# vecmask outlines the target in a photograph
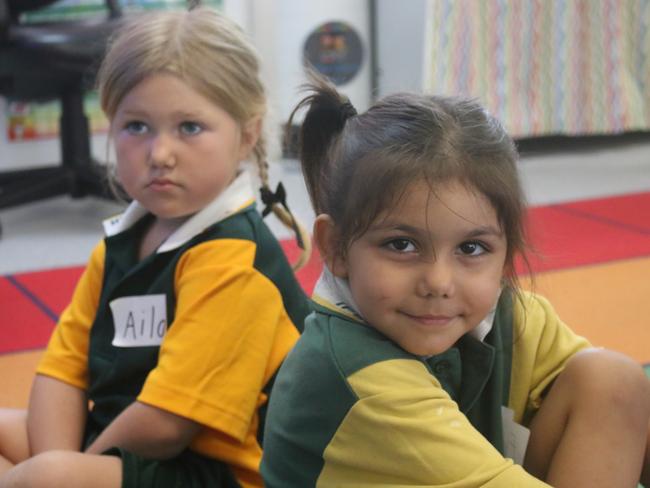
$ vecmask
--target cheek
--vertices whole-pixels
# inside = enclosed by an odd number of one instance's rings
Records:
[[[138,176],[137,171],[133,164],[130,164],[128,160],[118,157],[115,166],[115,177],[118,182],[128,191],[132,183],[136,181]]]
[[[147,153],[145,149],[145,144],[135,141],[130,138],[117,136],[114,141],[116,164],[119,171],[125,171],[134,170],[138,164],[146,164],[147,160]]]
[[[133,136],[123,131],[117,134],[112,138],[117,159],[127,159],[142,158],[147,152],[150,140],[148,136]]]
[[[484,279],[475,279],[470,281],[471,285],[470,287],[466,289],[468,298],[473,301],[476,307],[489,310],[495,303],[501,291],[501,274],[497,273],[482,277]]]
[[[378,307],[392,302],[400,296],[400,290],[406,289],[400,283],[399,277],[392,273],[382,272],[382,270],[375,270],[372,272],[362,268],[350,274],[350,284],[355,295],[359,296],[360,300],[355,297],[355,300],[373,304]]]
[[[132,157],[133,159],[132,151],[129,151],[123,144],[121,145],[115,144],[116,170],[118,175],[123,173],[128,170],[131,165]]]

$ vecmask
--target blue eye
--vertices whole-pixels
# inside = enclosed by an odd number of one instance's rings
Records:
[[[125,124],[125,129],[129,134],[134,135],[140,135],[145,134],[148,130],[148,126],[144,122],[140,121],[131,121]]]
[[[469,256],[478,256],[483,254],[488,251],[485,245],[479,242],[473,241],[463,242],[459,247],[459,251],[464,255]]]
[[[195,122],[187,121],[180,124],[180,131],[183,135],[190,136],[199,134],[203,130],[200,124]]]
[[[386,242],[385,246],[389,248],[390,250],[395,251],[401,253],[407,253],[416,251],[416,247],[414,243],[410,239],[402,238],[397,238]]]

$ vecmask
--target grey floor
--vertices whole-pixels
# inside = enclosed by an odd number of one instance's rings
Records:
[[[650,137],[582,143],[577,147],[550,140],[527,149],[524,144],[520,165],[523,182],[530,205],[539,205],[639,192],[650,191]],[[0,222],[4,230],[0,241],[0,275],[84,264],[93,246],[101,236],[101,220],[120,212],[122,207],[117,204],[90,198],[74,200],[64,196],[0,211]],[[304,224],[311,228],[313,216],[304,187],[298,163],[294,160],[282,160],[272,165],[271,177],[272,185],[281,179],[287,189],[289,206]],[[288,238],[291,233],[269,215],[269,223],[279,238]]]

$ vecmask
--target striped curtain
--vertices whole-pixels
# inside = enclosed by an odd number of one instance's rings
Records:
[[[505,126],[512,136],[521,137],[560,134],[574,135],[619,133],[625,131],[646,130],[650,128],[650,0],[430,0],[428,7],[427,57],[425,69],[425,89],[432,93],[476,96]]]

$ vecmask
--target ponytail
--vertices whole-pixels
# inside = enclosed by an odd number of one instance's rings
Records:
[[[356,115],[356,111],[347,98],[339,94],[334,86],[322,77],[312,71],[308,72],[309,82],[304,87],[312,93],[301,100],[289,117],[288,127],[290,128],[295,115],[301,109],[308,108],[299,133],[299,155],[306,184],[312,205],[316,214],[329,213],[329,209],[326,201],[329,154],[338,136],[343,130],[348,119]]]

